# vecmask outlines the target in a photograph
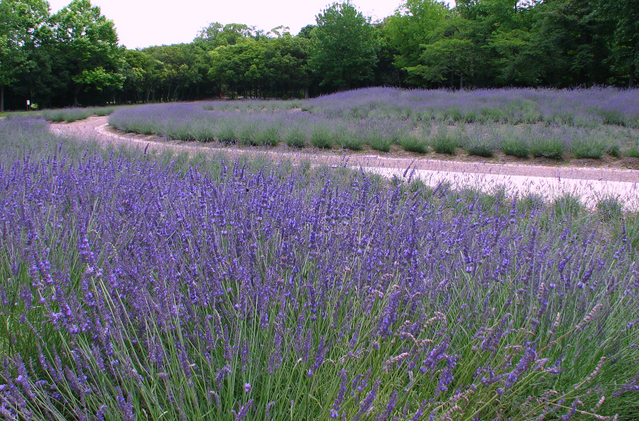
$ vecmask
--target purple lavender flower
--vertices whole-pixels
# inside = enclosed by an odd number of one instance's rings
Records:
[[[339,373],[341,377],[341,381],[339,390],[330,413],[331,418],[338,418],[340,409],[345,397],[347,384],[348,380],[347,375],[348,372],[342,368]]]
[[[521,374],[522,374],[530,368],[531,364],[535,361],[537,354],[535,350],[529,347],[527,347],[524,353],[519,362],[513,371],[509,374],[504,383],[504,387],[508,388],[512,387],[514,383],[518,380]]]

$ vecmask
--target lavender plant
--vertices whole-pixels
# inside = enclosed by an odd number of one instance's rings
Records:
[[[117,111],[110,118],[110,123],[121,130],[154,134],[185,140],[219,141],[225,143],[236,142],[246,145],[273,145],[283,141],[293,147],[312,146],[323,148],[340,148],[359,150],[367,147],[382,152],[389,152],[395,144],[410,152],[425,153],[429,144],[436,153],[454,154],[458,147],[463,147],[468,154],[488,156],[499,150],[509,155],[543,157],[561,160],[567,152],[576,158],[601,158],[606,153],[612,156],[632,155],[639,121],[639,106],[632,92],[604,89],[572,91],[530,90],[520,89],[463,92],[417,90],[409,91],[391,88],[372,88],[329,95],[308,101],[219,101],[200,104],[167,104]],[[290,131],[293,126],[311,134],[307,138]],[[619,116],[615,121],[603,117],[611,112]],[[620,108],[621,101],[627,101],[627,107]]]
[[[39,116],[51,122],[65,122],[70,123],[75,121],[82,120],[94,115],[99,116],[105,116],[109,115],[118,109],[123,108],[123,106],[108,106],[104,107],[88,107],[82,108],[76,107],[60,109],[46,110],[36,113]]]
[[[441,121],[474,123],[489,121],[516,124],[544,122],[565,125],[578,125],[582,126],[608,124],[635,127],[639,127],[639,103],[635,90],[621,90],[610,88],[596,88],[576,90],[522,89],[490,89],[470,91],[426,90],[404,90],[393,88],[368,88],[325,96],[312,100],[304,106],[308,111],[332,117],[344,117],[353,114],[351,110],[357,110],[357,117],[373,115],[390,115],[401,119],[418,120],[429,119]]]
[[[612,235],[600,218],[586,214],[557,215],[551,207],[524,208],[500,194],[488,199],[475,192],[390,183],[358,173],[320,171],[269,164],[258,168],[222,161],[214,173],[192,166],[185,172],[150,158],[68,154],[64,146],[38,158],[19,158],[14,152],[2,154],[0,182],[0,293],[2,370],[0,374],[0,413],[6,419],[155,419],[458,419],[637,418],[638,342],[637,274],[634,253],[625,234]],[[21,137],[19,133],[0,137],[3,148]],[[21,123],[24,129],[37,134],[40,123]],[[15,123],[0,122],[0,133],[9,133]]]

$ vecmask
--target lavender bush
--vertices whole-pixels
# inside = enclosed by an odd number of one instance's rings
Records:
[[[620,90],[612,88],[599,88],[568,90],[530,89],[490,89],[470,91],[426,90],[404,90],[393,88],[368,88],[324,96],[310,101],[304,105],[304,109],[333,118],[380,116],[390,116],[407,120],[440,120],[471,123],[492,121],[512,124],[535,123],[541,122],[584,127],[591,127],[603,124],[621,125],[631,127],[639,127],[639,101],[636,90]]]
[[[85,108],[77,107],[28,112],[30,113],[19,112],[9,113],[7,118],[23,118],[29,115],[32,117],[37,116],[52,122],[65,122],[70,123],[76,121],[85,119],[91,116],[106,116],[121,108],[130,107],[128,106],[107,106],[105,107],[89,107]]]
[[[18,157],[14,147],[26,133],[44,136],[42,123],[0,122],[3,153],[0,168],[0,284],[1,331],[0,412],[5,419],[98,420],[386,419],[636,419],[639,364],[636,255],[623,224],[578,211],[562,215],[535,200],[517,201],[439,186],[435,191],[416,184],[389,183],[363,174],[264,164],[261,168],[221,161],[215,173],[192,166],[185,172],[145,156],[77,154],[70,142],[37,155]]]
[[[219,101],[201,104],[165,104],[117,111],[110,118],[110,124],[122,130],[170,137],[185,140],[216,141],[255,145],[275,145],[282,141],[293,147],[313,146],[321,148],[342,148],[356,150],[366,147],[388,153],[394,144],[410,152],[425,153],[430,149],[437,153],[454,154],[459,146],[471,154],[489,157],[498,151],[520,157],[541,157],[561,159],[569,155],[575,158],[601,158],[606,154],[613,156],[634,156],[639,135],[639,103],[634,91],[603,89],[564,91],[519,89],[461,92],[416,90],[410,91],[391,88],[371,88],[329,95],[308,101]]]

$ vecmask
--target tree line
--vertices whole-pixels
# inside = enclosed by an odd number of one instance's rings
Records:
[[[283,25],[266,32],[244,24],[213,23],[200,31],[191,43],[156,46],[140,49],[127,49],[119,44],[114,24],[87,0],[75,0],[53,15],[46,0],[0,0],[0,109],[24,109],[26,100],[43,108],[114,103],[138,103],[246,96],[287,98],[311,96],[340,90],[379,85],[422,88],[551,87],[559,88],[595,85],[634,86],[639,67],[639,2],[633,0],[458,0],[453,8],[435,0],[405,0],[394,14],[376,22],[365,16],[349,1],[332,4],[317,15],[315,24],[306,26],[295,36]]]

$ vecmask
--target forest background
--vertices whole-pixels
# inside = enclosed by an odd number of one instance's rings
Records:
[[[215,22],[200,31],[191,43],[157,46],[132,50],[120,45],[114,24],[87,0],[75,0],[53,15],[46,0],[0,0],[0,109],[24,109],[27,101],[35,108],[197,100],[221,97],[299,98],[370,86],[393,86],[411,88],[575,87],[605,85],[634,87],[639,72],[639,3],[635,0],[458,0],[453,8],[434,0],[405,0],[392,16],[373,22],[351,2],[334,3],[317,14],[315,24],[306,26],[296,35],[291,35],[285,25],[266,31],[244,24]]]

